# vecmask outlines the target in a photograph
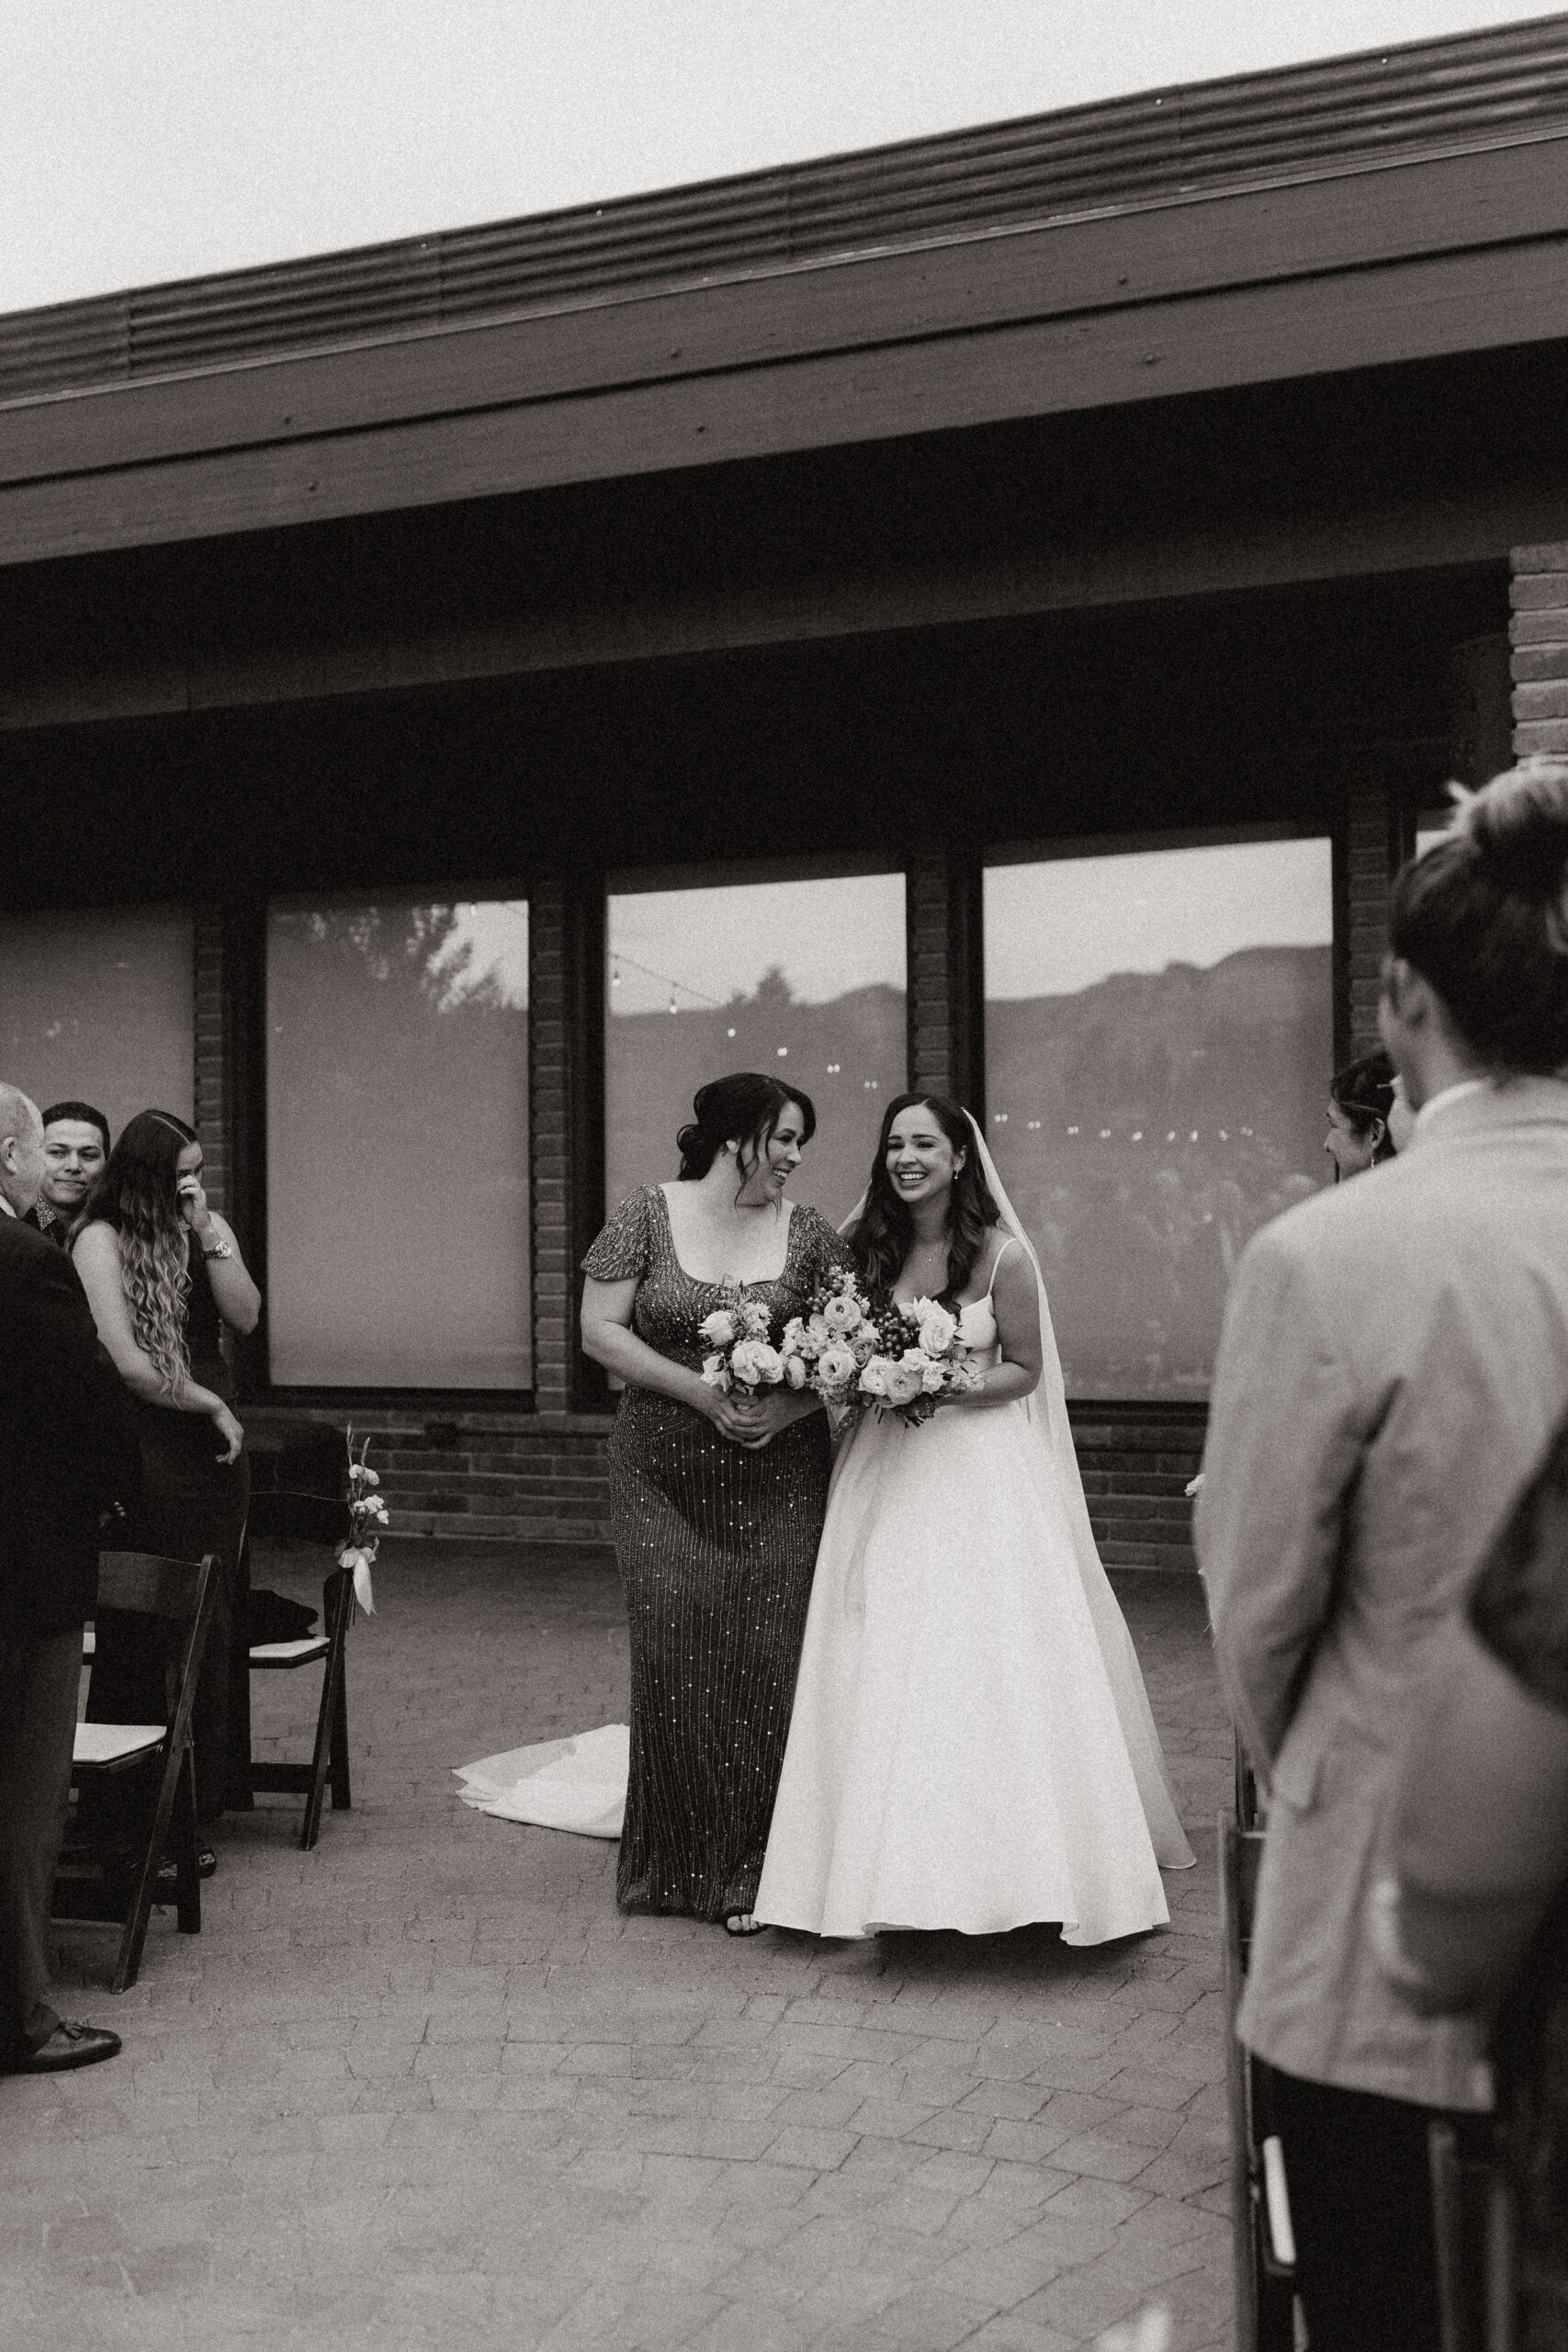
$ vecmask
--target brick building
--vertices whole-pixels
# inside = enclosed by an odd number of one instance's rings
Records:
[[[1518,748],[1568,745],[1568,16],[1123,101],[676,192],[0,319],[0,1068],[32,1091],[186,1109],[270,1303],[239,1367],[251,1430],[349,1419],[377,1433],[401,1529],[581,1541],[605,1530],[607,1394],[574,1345],[575,1261],[626,1182],[665,1175],[694,1072],[786,1059],[818,1101],[818,1197],[843,1213],[887,1091],[906,1080],[960,1092],[982,1118],[1047,1258],[1092,1504],[1111,1562],[1178,1565],[1225,1272],[1249,1228],[1322,1177],[1315,1134],[1331,1067],[1371,1043],[1387,880],[1456,775],[1480,780]]]

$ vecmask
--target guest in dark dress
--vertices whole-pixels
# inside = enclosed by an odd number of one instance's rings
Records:
[[[201,1184],[202,1148],[190,1128],[168,1112],[146,1111],[130,1121],[85,1205],[71,1245],[103,1343],[131,1395],[143,1456],[143,1497],[127,1537],[133,1547],[184,1560],[217,1557],[217,1596],[193,1708],[198,1816],[205,1828],[243,1794],[234,1732],[236,1687],[247,1668],[247,1628],[237,1586],[250,1484],[242,1428],[231,1409],[231,1381],[220,1350],[221,1328],[245,1333],[254,1329],[261,1303],[228,1225],[208,1205]],[[102,1612],[87,1712],[95,1721],[155,1721],[163,1713],[162,1665],[128,1621]]]
[[[778,1388],[750,1403],[704,1384],[698,1324],[738,1288],[769,1306],[774,1342],[829,1269],[849,1261],[839,1238],[813,1208],[786,1204],[783,1193],[816,1125],[809,1099],[767,1077],[739,1073],[698,1091],[694,1123],[680,1131],[681,1180],[637,1189],[619,1206],[584,1261],[583,1350],[626,1383],[611,1442],[613,1523],[628,1611],[632,1669],[630,1779],[617,1876],[617,1899],[627,1911],[686,1913],[748,1934],[782,1763],[829,1479],[830,1435],[816,1397]]]

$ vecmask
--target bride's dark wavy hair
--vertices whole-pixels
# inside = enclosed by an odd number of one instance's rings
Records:
[[[930,1111],[954,1150],[966,1156],[953,1177],[949,1204],[947,1278],[940,1302],[952,1307],[969,1281],[990,1230],[1000,1222],[1000,1209],[987,1184],[966,1114],[955,1101],[930,1093],[908,1092],[894,1098],[886,1111],[862,1214],[846,1237],[861,1274],[874,1295],[888,1296],[915,1240],[910,1210],[894,1188],[887,1168],[888,1139],[896,1119],[906,1110],[920,1106]]]

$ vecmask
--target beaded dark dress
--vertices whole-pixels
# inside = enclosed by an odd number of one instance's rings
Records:
[[[622,1908],[720,1919],[753,1907],[782,1765],[816,1555],[825,1514],[831,1445],[825,1415],[813,1412],[754,1452],[725,1439],[700,1412],[675,1399],[629,1385],[622,1396],[610,1447],[614,1531],[628,1611],[632,1681],[629,1788],[616,1876]],[[705,1351],[696,1325],[723,1300],[721,1287],[693,1279],[678,1262],[663,1188],[649,1185],[629,1195],[597,1238],[582,1267],[595,1281],[637,1280],[632,1329],[661,1355],[698,1370]],[[783,1275],[744,1288],[771,1307],[774,1341],[828,1271],[848,1258],[840,1238],[814,1208],[793,1206]]]

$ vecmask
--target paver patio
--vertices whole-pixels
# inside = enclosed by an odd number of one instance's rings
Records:
[[[620,1917],[614,1905],[614,1846],[488,1819],[457,1802],[451,1765],[626,1714],[626,1645],[613,1564],[598,1552],[389,1545],[376,1577],[379,1611],[349,1643],[355,1810],[327,1816],[314,1853],[294,1848],[298,1804],[272,1798],[230,1824],[196,1939],[156,1913],[140,1983],[118,2001],[106,1991],[110,1940],[98,1931],[62,1935],[65,2006],[122,2032],[122,2057],[71,2076],[0,2081],[0,2342],[6,2351],[406,2352],[405,2347],[890,2352],[1066,2352],[1156,2300],[1173,2312],[1179,2352],[1230,2346],[1227,2197],[1212,1822],[1229,1793],[1229,1747],[1194,1582],[1150,1576],[1118,1580],[1201,1862],[1168,1887],[1171,1929],[1092,1952],[1068,1951],[1047,1928],[989,1939],[908,1936],[832,1946],[777,1931],[746,1943],[686,1921]],[[258,1677],[258,1744],[302,1741],[315,1678]],[[260,1564],[259,1580],[307,1595],[314,1563],[294,1550]]]

